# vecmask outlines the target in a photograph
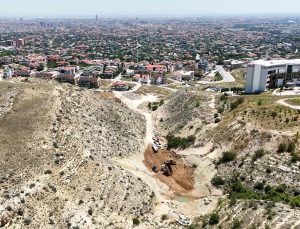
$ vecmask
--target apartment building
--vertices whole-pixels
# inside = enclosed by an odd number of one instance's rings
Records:
[[[246,79],[246,83],[245,92],[250,93],[262,92],[269,88],[275,88],[283,86],[289,83],[289,85],[300,85],[300,59],[296,59],[292,60],[272,60],[268,61],[262,60],[258,60],[248,64]]]

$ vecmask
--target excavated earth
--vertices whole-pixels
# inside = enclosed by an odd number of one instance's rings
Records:
[[[149,145],[144,154],[144,163],[151,172],[153,168],[151,167],[156,166],[158,171],[155,176],[157,178],[166,184],[167,184],[170,189],[177,195],[188,195],[194,187],[193,170],[190,166],[185,165],[178,155],[173,151],[163,150],[159,150],[159,152],[155,153],[150,145]],[[176,162],[176,165],[171,165],[172,171],[172,176],[165,176],[160,170],[160,166],[163,165],[166,160],[172,160]]]

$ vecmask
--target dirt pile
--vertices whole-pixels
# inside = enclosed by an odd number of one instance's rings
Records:
[[[152,149],[150,145],[149,145],[145,152],[144,157],[144,163],[151,172],[153,168],[151,167],[156,166],[158,171],[154,176],[169,186],[170,189],[177,195],[185,195],[192,191],[194,184],[193,173],[193,169],[185,164],[177,154],[173,151],[164,150],[160,150],[156,154]],[[160,170],[161,166],[168,160],[174,160],[176,163],[176,165],[171,165],[172,170],[173,174],[170,176],[165,176]]]

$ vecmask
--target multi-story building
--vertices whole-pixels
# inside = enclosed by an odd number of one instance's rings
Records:
[[[289,83],[289,85],[300,85],[300,59],[296,59],[292,60],[269,60],[271,61],[259,60],[255,61],[249,64],[246,77],[246,82],[245,93],[251,93],[262,92],[269,88],[274,88],[283,86]]]
[[[16,47],[20,47],[25,45],[25,40],[23,39],[18,39],[15,41]]]

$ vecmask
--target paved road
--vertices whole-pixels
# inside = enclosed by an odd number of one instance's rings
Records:
[[[226,71],[223,67],[224,66],[218,65],[217,64],[216,68],[223,78],[223,80],[222,81],[218,81],[218,83],[221,82],[235,82],[235,78],[231,75],[231,73]]]

